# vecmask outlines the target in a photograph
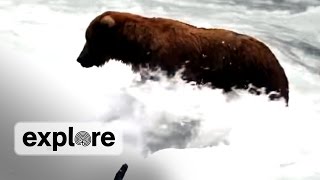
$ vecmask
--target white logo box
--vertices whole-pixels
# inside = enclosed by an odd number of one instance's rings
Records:
[[[113,156],[120,155],[123,150],[123,140],[122,133],[120,129],[110,125],[106,123],[98,122],[73,123],[59,122],[20,122],[15,125],[14,130],[14,145],[15,153],[19,155],[25,156],[34,155],[49,155],[53,156],[74,155],[108,155]],[[85,131],[91,135],[91,143],[85,146],[81,145],[77,145],[74,139],[76,134],[81,131]],[[56,152],[53,149],[53,139],[53,132],[65,133],[66,137],[66,142],[64,146],[57,146]],[[30,147],[24,144],[23,140],[25,133],[32,131],[36,136],[36,140],[28,140],[29,143],[36,142],[34,146]],[[107,143],[114,142],[114,144],[110,146],[106,146],[101,143],[101,135],[106,132],[111,132],[114,136],[114,140],[106,140]],[[44,142],[42,146],[38,146],[38,145],[42,138],[40,137],[39,132],[44,134],[47,132],[51,132],[47,139],[51,146],[47,146]],[[96,136],[96,144],[97,145],[93,146],[93,133],[98,134],[97,132],[100,132],[100,136]],[[56,135],[57,142],[62,142],[63,138],[62,135]],[[73,133],[72,137],[69,137],[69,127],[73,127]],[[72,142],[74,143],[74,147],[69,145],[70,138],[72,138]],[[106,133],[106,137],[109,138],[111,137],[110,133]],[[28,138],[31,138],[32,135],[29,134]]]

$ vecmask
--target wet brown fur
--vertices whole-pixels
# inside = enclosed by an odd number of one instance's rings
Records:
[[[174,20],[161,18],[149,18],[127,13],[115,12],[105,12],[93,20],[89,26],[86,33],[87,43],[88,48],[94,49],[88,42],[93,39],[99,37],[101,40],[95,43],[96,48],[101,50],[96,54],[92,50],[79,56],[78,61],[88,67],[93,65],[100,66],[111,58],[118,60],[131,65],[136,72],[143,68],[148,68],[153,69],[160,68],[172,75],[183,67],[185,69],[183,73],[183,79],[190,81],[194,81],[200,84],[209,83],[214,87],[223,89],[227,92],[234,88],[246,89],[250,83],[258,88],[265,87],[267,93],[274,91],[280,93],[277,95],[270,95],[271,100],[283,97],[288,104],[289,96],[289,92],[288,81],[285,72],[272,52],[266,45],[256,39],[249,36],[222,29],[212,29],[198,28],[191,25]],[[101,25],[101,19],[106,16],[111,16],[115,21],[115,25],[111,28],[107,28]],[[96,60],[93,62],[89,57]],[[104,55],[95,56],[100,53]]]

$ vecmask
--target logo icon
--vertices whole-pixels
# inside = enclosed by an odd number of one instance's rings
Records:
[[[85,131],[81,131],[79,132],[78,132],[75,136],[74,140],[77,145],[87,146],[90,145],[91,141],[91,137],[89,133]]]

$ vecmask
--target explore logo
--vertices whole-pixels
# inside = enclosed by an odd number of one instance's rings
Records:
[[[45,123],[25,122],[23,123],[17,123],[14,128],[15,138],[15,152],[19,155],[119,155],[122,151],[122,136],[119,130],[115,128],[102,123]]]

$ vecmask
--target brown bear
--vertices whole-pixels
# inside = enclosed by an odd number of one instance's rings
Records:
[[[253,92],[260,94],[258,88],[265,88],[265,92],[269,94],[269,99],[277,99],[283,97],[288,105],[289,97],[288,81],[284,71],[275,56],[266,45],[254,38],[228,30],[199,28],[185,23],[174,20],[162,18],[149,18],[129,13],[115,12],[108,11],[96,17],[90,24],[86,32],[86,43],[82,51],[77,60],[84,67],[101,66],[110,59],[118,60],[124,63],[132,65],[133,70],[138,71],[145,69],[161,69],[166,72],[170,76],[176,73],[179,69],[183,68],[182,78],[188,81],[193,81],[199,84],[209,84],[214,88],[221,88],[226,92],[230,91],[234,88],[246,89],[252,87],[257,90]]]

